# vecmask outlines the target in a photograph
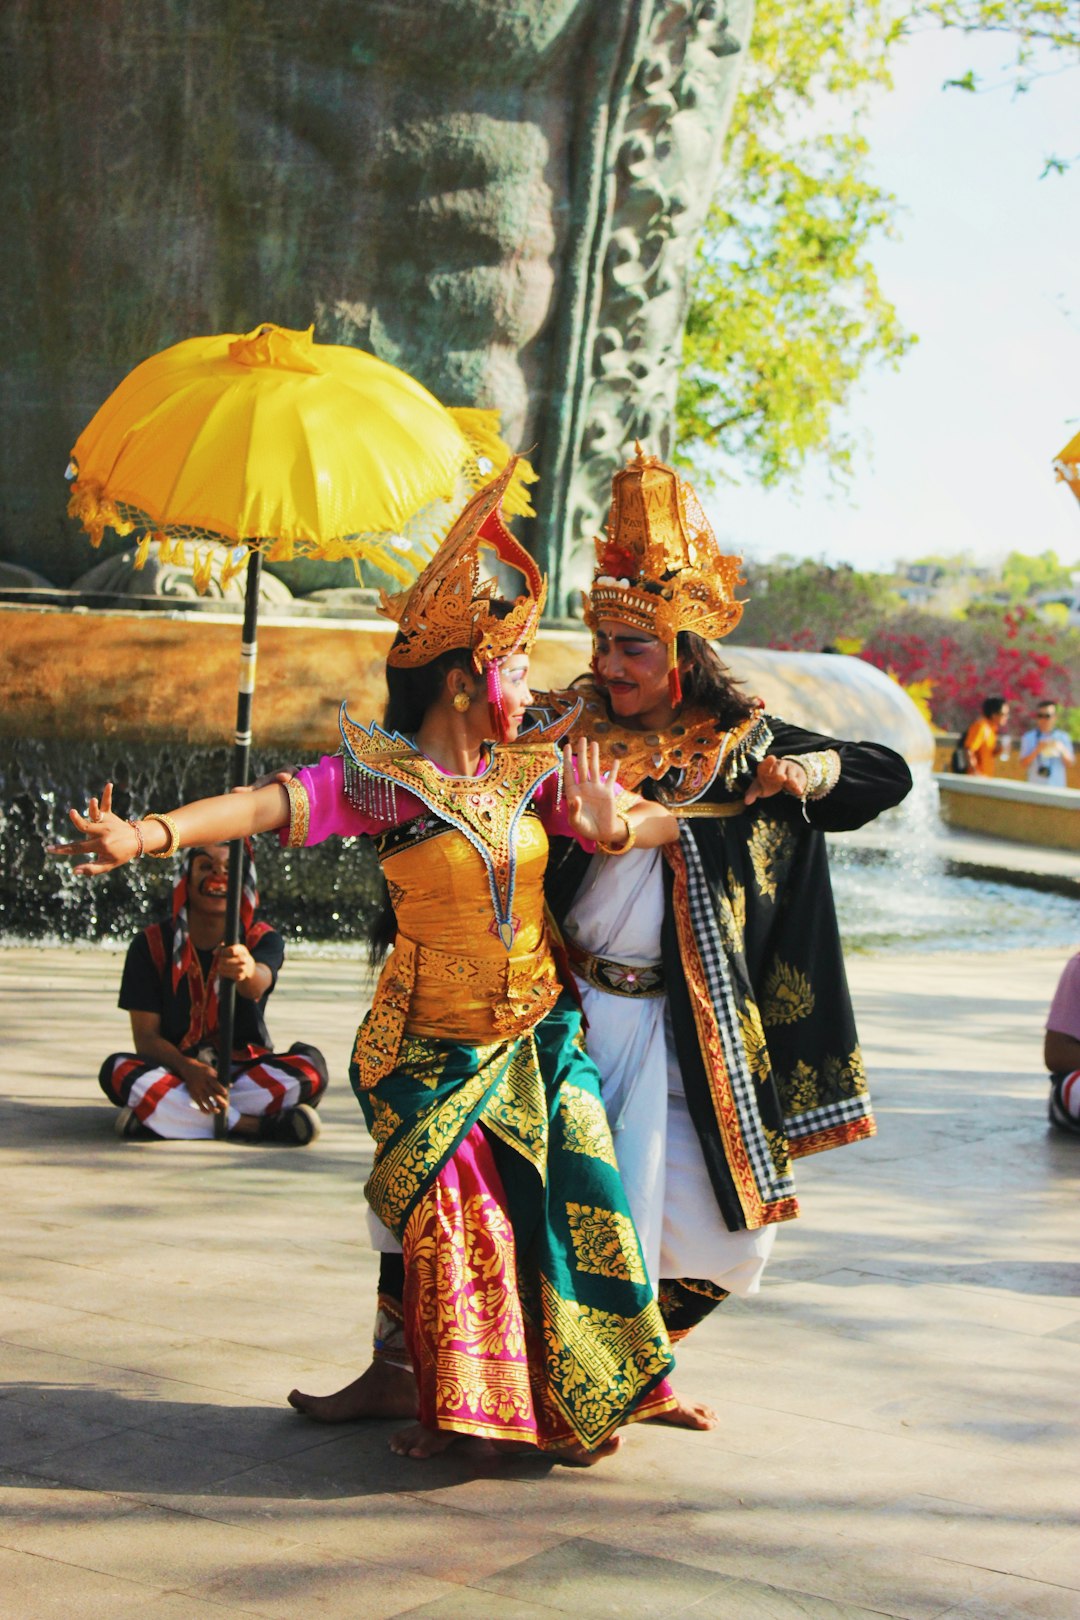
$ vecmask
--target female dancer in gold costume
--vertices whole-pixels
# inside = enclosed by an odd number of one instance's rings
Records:
[[[129,823],[112,814],[110,789],[71,819],[82,837],[53,851],[81,856],[80,873],[106,872],[138,856],[277,829],[290,845],[313,844],[332,834],[374,838],[397,921],[394,947],[358,1035],[350,1075],[377,1146],[366,1193],[373,1214],[404,1249],[404,1329],[419,1396],[419,1422],[394,1438],[395,1451],[427,1457],[463,1434],[538,1449],[583,1464],[615,1450],[619,1425],[669,1408],[670,1349],[619,1178],[595,1068],[582,1049],[579,1011],[560,983],[544,919],[543,884],[549,834],[572,836],[613,855],[677,836],[670,812],[623,794],[586,746],[560,762],[556,744],[574,720],[573,708],[514,741],[528,703],[528,654],[543,603],[544,579],[502,523],[499,504],[513,465],[474,498],[412,590],[382,604],[400,628],[387,662],[391,686],[418,706],[415,733],[356,724],[341,710],[342,753],[249,794],[220,796]],[[479,577],[480,546],[490,547],[527,577],[527,593],[507,607]]]

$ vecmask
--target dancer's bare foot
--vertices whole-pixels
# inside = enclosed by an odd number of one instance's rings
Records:
[[[642,1421],[650,1423],[664,1424],[692,1430],[704,1431],[716,1428],[719,1422],[718,1414],[707,1404],[689,1399],[672,1392],[676,1404],[663,1411]]]
[[[458,1441],[462,1439],[461,1435],[449,1430],[433,1430],[418,1422],[394,1433],[389,1443],[391,1450],[399,1455],[421,1460],[425,1460],[446,1451]]]
[[[620,1449],[622,1442],[620,1435],[614,1434],[591,1451],[580,1445],[571,1445],[548,1454],[554,1460],[573,1467],[589,1467],[613,1455]]]
[[[414,1375],[410,1367],[399,1367],[385,1360],[375,1360],[359,1377],[335,1393],[325,1396],[310,1395],[293,1389],[287,1397],[289,1404],[303,1415],[320,1423],[335,1424],[370,1418],[415,1417],[417,1409],[417,1395]]]

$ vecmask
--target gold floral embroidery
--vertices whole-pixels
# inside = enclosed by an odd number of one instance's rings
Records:
[[[718,895],[718,913],[722,943],[728,956],[742,953],[745,948],[746,907],[744,886],[736,881],[733,872],[728,869],[726,889],[721,888]]]
[[[598,1159],[616,1169],[617,1163],[606,1112],[599,1098],[580,1087],[565,1083],[560,1090],[559,1113],[563,1128],[564,1144],[568,1151]]]
[[[362,1089],[370,1089],[396,1067],[415,983],[417,948],[414,943],[399,936],[393,952],[381,971],[369,1012],[358,1029],[353,1055],[358,1083]]]
[[[799,1112],[813,1107],[817,1100],[818,1073],[812,1066],[803,1060],[798,1060],[795,1065],[787,1085],[783,1087],[788,1112]]]
[[[513,1232],[503,1211],[490,1193],[472,1194],[463,1201],[457,1188],[435,1183],[408,1223],[410,1264],[434,1281],[424,1303],[437,1314],[440,1338],[457,1340],[457,1347],[481,1356],[525,1355],[524,1329],[516,1299],[516,1269]],[[432,1202],[437,1208],[435,1221],[421,1222],[416,1218]]]
[[[831,1099],[837,1096],[855,1096],[865,1094],[868,1088],[864,1062],[859,1047],[845,1059],[835,1056],[826,1056],[822,1068],[822,1078],[826,1098]]]
[[[485,1126],[528,1160],[542,1180],[546,1180],[548,1140],[547,1099],[534,1040],[531,1035],[521,1041],[504,1074],[484,1108],[483,1119]]]
[[[763,1027],[757,1005],[753,1002],[748,1002],[745,1007],[738,1010],[738,1016],[742,1038],[748,1064],[751,1072],[757,1080],[764,1080],[770,1072],[770,1061]]]
[[[420,1201],[408,1222],[403,1240],[414,1285],[422,1378],[432,1386],[440,1427],[499,1438],[531,1433],[533,1410],[522,1313],[518,1296],[513,1232],[503,1211],[489,1194],[472,1194],[463,1201],[458,1189],[435,1183]]]
[[[566,1210],[578,1270],[584,1273],[645,1284],[646,1277],[633,1224],[629,1217],[619,1212],[570,1202]]]
[[[391,1231],[398,1232],[406,1212],[435,1165],[447,1155],[470,1113],[475,1109],[490,1083],[489,1075],[483,1070],[463,1083],[446,1102],[437,1102],[392,1144],[377,1147],[373,1169],[364,1190],[368,1202],[376,1214]]]
[[[561,1297],[546,1277],[541,1286],[541,1305],[549,1378],[548,1406],[558,1412],[584,1445],[596,1447],[625,1419],[629,1408],[672,1368],[670,1346],[658,1305],[652,1299],[636,1317],[626,1317]]]
[[[815,1004],[815,996],[808,977],[794,966],[777,959],[765,980],[761,1011],[763,1023],[767,1026],[793,1023],[811,1014]]]
[[[441,1080],[446,1066],[447,1054],[445,1045],[423,1036],[405,1036],[402,1041],[398,1056],[400,1066],[408,1071],[410,1077],[430,1090],[436,1090]],[[488,1055],[497,1048],[493,1046],[476,1048],[478,1065],[482,1066]]]
[[[745,886],[735,879],[733,872],[729,868],[728,875],[728,887],[730,904],[735,923],[741,937],[745,935],[746,923],[746,895]]]
[[[793,840],[789,830],[783,823],[765,814],[759,814],[755,819],[748,845],[748,849],[758,891],[767,898],[775,899],[778,885],[790,860],[793,848]]]
[[[371,1133],[376,1143],[380,1145],[387,1141],[401,1125],[401,1118],[377,1092],[371,1093],[372,1119]]]
[[[790,1175],[791,1171],[791,1162],[787,1138],[783,1131],[772,1129],[763,1125],[763,1130],[773,1163],[779,1176]]]

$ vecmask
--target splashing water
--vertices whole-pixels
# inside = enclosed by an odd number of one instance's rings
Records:
[[[995,881],[958,872],[942,834],[935,783],[927,776],[921,776],[906,801],[858,834],[829,837],[830,862],[842,936],[847,950],[863,951],[888,949],[988,951],[1030,947],[1074,948],[1078,933],[1076,897],[1025,885],[1019,872],[1015,881]]]

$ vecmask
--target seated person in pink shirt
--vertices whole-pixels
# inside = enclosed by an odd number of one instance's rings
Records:
[[[1071,957],[1063,970],[1048,1014],[1044,1047],[1044,1061],[1050,1073],[1051,1086],[1049,1117],[1051,1123],[1062,1130],[1080,1134],[1080,951]]]

